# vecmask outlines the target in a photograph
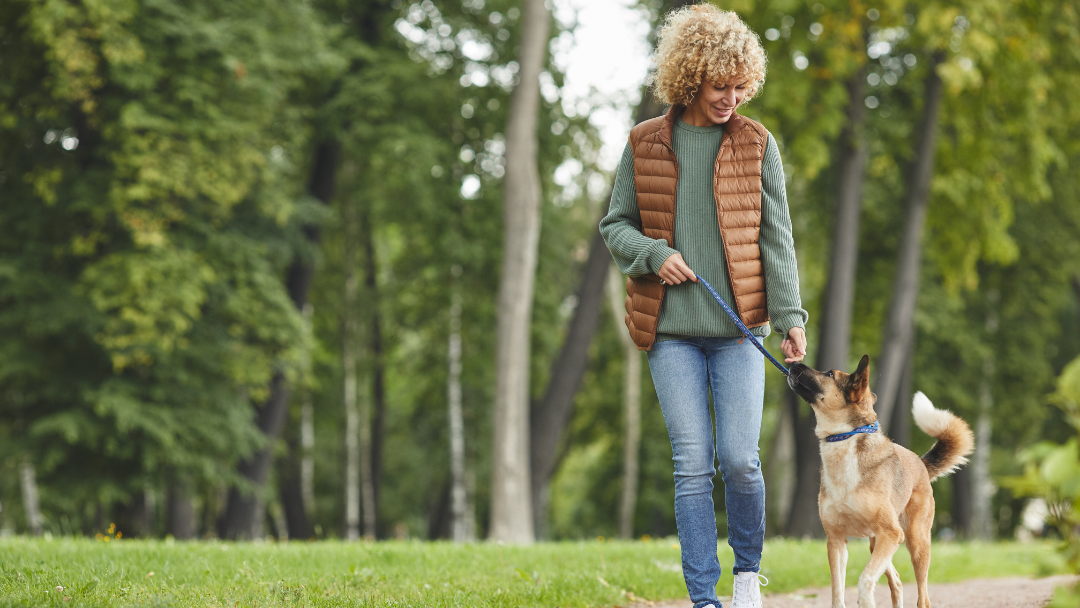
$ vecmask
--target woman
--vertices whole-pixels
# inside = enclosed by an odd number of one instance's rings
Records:
[[[776,143],[763,126],[738,114],[737,109],[757,93],[764,82],[766,57],[757,36],[734,14],[706,4],[672,11],[659,31],[653,94],[672,106],[666,115],[635,126],[621,160],[609,209],[599,228],[620,269],[629,276],[626,324],[639,348],[649,351],[649,365],[671,441],[675,466],[675,514],[681,546],[684,577],[695,608],[720,605],[715,588],[721,572],[717,557],[716,524],[712,496],[716,457],[723,476],[730,545],[735,552],[733,606],[760,608],[759,567],[765,528],[764,485],[757,453],[764,393],[764,359],[698,281],[697,273],[708,280],[757,337],[768,336],[771,325],[785,336],[781,346],[789,363],[804,358],[806,311],[802,310],[782,165]],[[708,404],[711,391],[715,416],[715,442]]]

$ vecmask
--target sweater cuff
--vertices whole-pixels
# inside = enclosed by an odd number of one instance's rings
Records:
[[[667,246],[666,241],[662,239],[658,239],[654,245],[650,247],[646,257],[646,263],[649,269],[653,273],[658,273],[661,267],[668,257],[679,252]]]
[[[805,328],[805,320],[801,313],[793,312],[774,319],[772,324],[774,328],[780,334],[782,338],[786,338],[789,330],[793,327]]]

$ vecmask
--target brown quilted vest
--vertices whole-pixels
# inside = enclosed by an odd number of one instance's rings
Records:
[[[764,275],[758,241],[761,220],[762,162],[768,135],[762,124],[734,113],[727,122],[714,168],[714,191],[729,280],[735,297],[734,308],[748,328],[768,324]],[[634,165],[634,180],[643,233],[650,238],[664,239],[674,249],[674,225],[678,167],[672,145],[672,134],[675,120],[685,108],[673,105],[665,115],[640,123],[629,133]],[[625,322],[632,338],[640,350],[650,350],[655,340],[661,307],[666,287],[657,275],[650,273],[626,281]]]

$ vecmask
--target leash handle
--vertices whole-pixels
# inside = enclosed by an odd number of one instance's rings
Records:
[[[788,369],[774,358],[763,346],[750,331],[737,315],[724,301],[715,290],[705,279],[698,275],[698,279],[708,290],[738,327],[745,337],[750,339],[756,348],[762,353],[786,376],[790,373]]]

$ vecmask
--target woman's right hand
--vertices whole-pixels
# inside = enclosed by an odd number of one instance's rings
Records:
[[[677,285],[687,280],[697,282],[698,280],[694,272],[685,263],[680,253],[674,253],[665,260],[657,274],[667,284]]]

